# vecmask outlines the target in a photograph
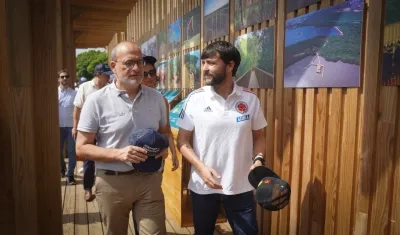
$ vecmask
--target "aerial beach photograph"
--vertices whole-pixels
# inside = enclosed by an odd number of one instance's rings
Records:
[[[284,83],[285,87],[358,87],[360,84],[360,67],[363,14],[364,5],[362,0],[352,0],[291,19],[286,21],[284,65]]]

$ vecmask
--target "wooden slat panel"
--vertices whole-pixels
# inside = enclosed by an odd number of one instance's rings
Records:
[[[87,204],[83,197],[84,193],[83,185],[83,173],[78,173],[78,169],[79,169],[84,166],[82,161],[78,161],[76,167],[76,171],[75,175],[77,175],[79,180],[77,180],[77,185],[75,186],[75,195],[76,193],[75,200],[75,219],[74,217],[75,225],[75,234],[78,235],[88,235],[89,230],[87,212]],[[73,186],[66,186],[68,187],[72,187]]]
[[[285,20],[337,4],[344,2],[343,0],[325,0],[288,14],[284,13],[285,1],[277,1],[277,18],[257,24],[236,32],[233,27],[234,9],[233,0],[230,3],[230,34],[207,42],[203,40],[204,30],[201,26],[201,50],[210,43],[219,40],[234,41],[235,37],[276,24],[275,69],[275,88],[270,90],[262,89],[253,89],[261,101],[262,108],[269,124],[266,130],[267,166],[271,167],[282,177],[291,183],[292,195],[290,206],[278,212],[271,213],[257,208],[257,218],[259,222],[260,234],[328,234],[374,234],[374,232],[389,232],[395,235],[399,227],[396,222],[400,212],[397,198],[400,191],[400,185],[397,180],[399,173],[397,160],[398,152],[391,144],[400,145],[398,134],[399,125],[398,102],[393,102],[398,96],[396,88],[392,87],[382,90],[379,84],[381,48],[377,46],[384,40],[378,32],[383,31],[381,27],[383,2],[368,0],[369,8],[365,15],[365,32],[361,62],[361,88],[331,88],[287,89],[283,87],[283,64],[285,29]],[[162,30],[166,30],[168,25],[200,4],[202,16],[204,11],[204,1],[192,1],[168,0],[159,5],[160,18],[166,18],[154,27],[148,27],[138,34],[139,38],[146,39]],[[386,126],[377,132],[382,123],[378,119],[378,104],[391,112],[386,114],[392,123],[389,137],[385,131]],[[378,199],[390,195],[385,205],[378,209]],[[197,48],[189,48],[168,56],[182,55]],[[371,219],[375,214],[383,217],[374,224]],[[128,23],[128,27],[135,28],[142,27],[134,22]],[[394,185],[392,190],[385,185]]]

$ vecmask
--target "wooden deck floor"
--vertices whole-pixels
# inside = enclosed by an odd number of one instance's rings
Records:
[[[63,214],[63,235],[100,235],[104,234],[101,218],[96,200],[88,203],[84,200],[84,192],[82,183],[83,175],[77,172],[76,173],[76,177],[77,183],[74,187],[66,184],[66,178],[61,179],[62,204]],[[182,228],[175,223],[170,217],[168,211],[166,211],[167,217],[166,224],[167,234],[171,235],[176,234],[194,234],[194,230],[193,227]],[[228,223],[221,224],[217,224],[214,235],[224,234],[225,235],[229,235],[233,234]],[[135,235],[132,220],[131,218],[128,230],[128,235]],[[77,171],[82,167],[82,162],[78,162],[76,167]]]

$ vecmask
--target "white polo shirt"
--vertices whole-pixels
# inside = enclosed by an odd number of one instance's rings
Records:
[[[266,120],[260,106],[260,102],[257,96],[250,90],[234,84],[233,91],[226,100],[215,92],[212,86],[206,86],[194,91],[188,96],[178,119],[177,124],[179,127],[193,132],[193,149],[196,154],[204,164],[216,170],[217,173],[221,175],[220,179],[215,178],[217,182],[222,185],[223,190],[212,189],[207,186],[202,179],[200,175],[192,165],[190,179],[188,188],[198,194],[205,194],[218,193],[228,195],[240,194],[254,189],[248,181],[248,176],[249,170],[252,164],[253,152],[253,140],[252,131],[264,128],[267,124]]]
[[[79,86],[78,91],[75,97],[74,102],[74,106],[79,107],[77,108],[82,108],[85,101],[90,94],[97,90],[98,90],[98,87],[97,89],[93,80],[91,80],[89,81],[84,83]]]

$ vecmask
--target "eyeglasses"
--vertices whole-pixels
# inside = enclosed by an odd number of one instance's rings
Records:
[[[139,67],[143,67],[144,65],[144,61],[142,60],[129,60],[125,61],[113,61],[115,62],[119,62],[123,64],[126,69],[130,69],[134,67],[136,64]]]
[[[152,77],[156,75],[156,70],[155,69],[151,69],[153,70],[149,70],[148,72],[145,71],[144,73],[144,77],[147,78],[148,76]]]
[[[66,76],[59,76],[59,78],[64,79],[65,78],[69,78],[69,75],[64,75]]]

